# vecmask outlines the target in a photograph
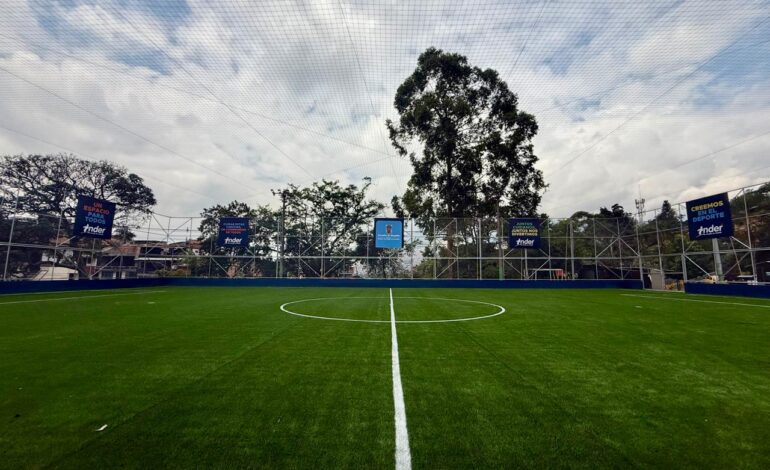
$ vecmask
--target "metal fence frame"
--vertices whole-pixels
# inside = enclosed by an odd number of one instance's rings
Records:
[[[332,246],[326,237],[337,228],[333,220],[297,219],[277,219],[277,230],[267,243],[237,252],[216,248],[213,237],[204,238],[198,229],[201,217],[174,217],[152,212],[132,221],[126,216],[114,223],[119,233],[135,232],[135,239],[77,240],[70,237],[74,220],[62,215],[20,213],[17,203],[6,206],[0,231],[0,251],[3,255],[3,280],[18,279],[19,273],[10,269],[18,257],[39,260],[40,269],[32,279],[63,279],[56,269],[74,269],[73,277],[90,279],[168,276],[227,277],[335,277],[465,279],[641,279],[649,287],[661,289],[680,289],[687,280],[768,282],[767,273],[757,262],[770,263],[770,243],[765,243],[757,230],[770,225],[770,209],[748,207],[747,196],[761,184],[729,191],[733,204],[742,199],[743,208],[733,211],[735,236],[708,243],[690,241],[687,236],[684,203],[671,204],[679,216],[678,220],[659,221],[659,210],[640,212],[633,218],[551,218],[542,220],[542,245],[540,249],[509,249],[502,234],[507,221],[495,218],[465,218],[435,219],[423,226],[411,219],[405,220],[405,249],[386,251],[373,249],[372,220],[364,221],[353,230],[360,235],[346,247]],[[251,224],[255,235],[261,220],[254,219]],[[300,221],[305,232],[291,231]],[[40,276],[45,264],[52,265]]]

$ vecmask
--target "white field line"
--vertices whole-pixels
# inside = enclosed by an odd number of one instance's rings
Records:
[[[382,299],[382,297],[329,297],[325,298],[315,298],[298,300],[285,303],[280,306],[280,310],[291,315],[308,318],[324,320],[341,321],[367,323],[390,323],[390,320],[376,320],[356,319],[352,319],[332,317],[328,317],[297,313],[286,308],[287,306],[299,303],[329,300],[362,299]]]
[[[0,306],[4,305],[15,304],[32,303],[54,301],[97,298],[117,296],[139,295],[146,294],[158,293],[167,292],[164,290],[160,290],[156,291],[147,291],[127,293],[121,293],[100,295],[69,297],[52,298],[17,301],[5,302],[0,302]]]
[[[487,302],[470,300],[446,298],[433,298],[411,297],[395,297],[401,299],[420,299],[448,301],[454,301],[486,305],[498,308],[499,310],[495,313],[477,317],[462,318],[456,319],[428,320],[399,320],[395,323],[444,323],[461,322],[485,319],[495,317],[503,314],[507,311],[505,308],[499,305]]]
[[[621,294],[620,295],[628,297],[633,297],[650,299],[669,300],[677,301],[694,302],[702,303],[721,304],[739,306],[743,306],[765,308],[770,308],[770,305],[752,304],[747,303],[729,302],[715,301],[707,300],[691,299],[687,299],[671,297],[664,297],[647,295]]]
[[[0,299],[6,297],[28,295],[38,295],[70,293],[97,292],[109,292],[131,290],[141,289],[143,287],[133,287],[131,288],[116,288],[94,289],[74,289],[70,290],[50,291],[27,292],[9,293],[0,294]]]
[[[497,312],[483,316],[454,319],[428,320],[397,320],[396,323],[412,323],[416,324],[425,323],[444,323],[461,322],[485,319],[495,317],[501,315],[506,312],[505,308],[499,305],[481,301],[447,298],[419,297],[393,297],[397,299],[409,299],[430,300],[453,301],[480,304],[495,307],[499,309]],[[286,308],[291,305],[307,302],[331,300],[366,299],[380,299],[380,297],[327,297],[325,298],[315,298],[298,300],[285,303],[280,306],[280,310],[291,315],[307,318],[325,320],[353,322],[368,323],[390,323],[390,320],[378,320],[352,319],[336,317],[330,317],[298,313]]]
[[[390,316],[392,343],[392,369],[393,391],[395,418],[395,434],[396,438],[395,455],[395,466],[396,470],[411,470],[411,458],[407,426],[407,422],[401,377],[395,313],[392,289],[389,289],[390,305]]]

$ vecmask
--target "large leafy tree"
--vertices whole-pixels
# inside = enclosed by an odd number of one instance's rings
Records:
[[[661,207],[660,211],[655,217],[659,224],[663,224],[667,226],[675,225],[679,223],[681,219],[677,211],[673,209],[672,205],[668,200],[664,200]]]
[[[622,205],[615,203],[609,209],[605,207],[601,207],[598,214],[598,218],[609,219],[617,219],[620,224],[625,228],[629,227],[633,228],[635,221],[633,214],[625,211],[624,207]]]
[[[316,275],[335,276],[343,272],[366,251],[367,232],[371,227],[371,219],[383,210],[385,205],[366,196],[372,184],[367,177],[360,186],[352,184],[344,186],[335,181],[316,182],[309,186],[290,185],[286,188],[273,190],[273,194],[279,199],[279,206],[251,206],[244,202],[234,201],[226,205],[216,205],[202,210],[199,228],[204,252],[211,250],[215,254],[228,260],[218,259],[219,267],[227,271],[247,269],[253,264],[264,276],[274,270],[280,253],[284,252],[283,275]],[[251,220],[251,243],[248,250],[231,250],[226,253],[216,247],[215,239],[217,234],[219,221],[223,217],[245,217]],[[341,257],[345,257],[348,263],[341,262]],[[250,255],[261,259],[249,259]],[[321,254],[326,259],[321,263]]]
[[[85,195],[109,200],[116,203],[119,211],[126,213],[146,213],[157,203],[152,191],[137,174],[129,173],[126,168],[107,161],[92,161],[80,159],[70,154],[56,154],[54,155],[26,155],[4,156],[0,158],[0,195],[7,210],[11,209],[16,203],[17,196],[19,210],[26,213],[74,216],[78,195]]]
[[[225,205],[219,204],[203,209],[198,229],[201,234],[200,238],[203,242],[202,246],[204,250],[209,250],[214,243],[218,233],[220,219],[226,217],[242,217],[251,219],[251,239],[260,254],[267,254],[271,250],[270,242],[275,233],[277,225],[275,218],[275,212],[268,206],[260,206],[252,207],[246,203],[235,200]]]
[[[278,225],[277,214],[271,207],[264,205],[251,206],[246,203],[235,200],[225,205],[219,204],[203,209],[198,229],[200,233],[201,251],[218,256],[215,265],[211,266],[200,262],[193,256],[189,256],[186,262],[191,271],[205,272],[220,275],[236,276],[244,272],[254,276],[261,275],[273,275],[275,266],[269,255],[276,250],[276,235]],[[239,248],[226,250],[218,247],[216,243],[219,227],[219,220],[224,217],[242,217],[250,219],[250,242],[249,247],[245,249]]]
[[[532,140],[538,129],[535,117],[519,109],[517,97],[494,70],[470,66],[465,56],[430,48],[420,55],[416,69],[398,88],[394,102],[399,118],[396,122],[386,121],[392,143],[400,155],[409,158],[413,167],[413,174],[401,199],[394,200],[394,208],[427,224],[428,220],[437,217],[455,217],[535,215],[545,185],[542,174],[535,166],[538,160],[533,151]]]
[[[273,194],[281,198],[280,214],[284,217],[285,244],[284,254],[290,258],[285,261],[285,273],[305,273],[315,275],[335,276],[348,269],[339,257],[350,257],[349,262],[354,262],[356,255],[360,256],[366,251],[367,231],[371,229],[371,220],[384,209],[385,205],[366,196],[372,185],[371,179],[365,178],[362,185],[341,185],[336,181],[323,180],[306,187],[291,185],[284,189],[273,190]],[[318,256],[322,255],[326,257],[338,257],[330,260],[322,266]]]
[[[156,203],[153,192],[138,175],[128,172],[126,168],[106,161],[88,161],[69,154],[7,156],[0,157],[0,233],[5,240],[13,225],[13,242],[18,245],[12,249],[9,255],[9,273],[28,275],[39,270],[42,254],[40,249],[26,248],[22,245],[50,245],[57,235],[67,236],[71,225],[67,223],[60,224],[60,215],[70,219],[75,215],[78,195],[85,195],[109,200],[117,204],[114,235],[119,238],[130,239],[133,235],[128,224],[146,215]],[[76,260],[64,259],[63,251],[57,251],[55,263],[83,269],[86,259],[80,257]],[[71,239],[71,245],[84,244],[83,240]],[[13,221],[9,216],[12,212],[17,214]]]

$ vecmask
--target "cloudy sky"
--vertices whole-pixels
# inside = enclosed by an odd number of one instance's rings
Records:
[[[541,129],[534,146],[549,186],[542,209],[553,216],[567,216],[577,210],[591,210],[618,202],[630,209],[640,190],[652,208],[665,199],[679,201],[770,180],[770,1],[639,1],[543,0],[517,1],[363,0],[359,1],[101,0],[4,0],[0,5],[0,154],[71,152],[86,158],[115,161],[144,177],[158,196],[158,213],[195,216],[202,207],[235,199],[256,203],[276,203],[269,190],[289,183],[304,184],[323,178],[354,182],[372,176],[375,196],[385,201],[403,191],[412,169],[389,146],[383,121],[395,115],[392,104],[396,88],[414,68],[418,54],[430,45],[466,55],[472,64],[497,69],[519,97],[521,108],[536,115]]]

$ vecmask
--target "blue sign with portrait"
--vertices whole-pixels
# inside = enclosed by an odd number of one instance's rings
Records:
[[[248,247],[249,241],[249,218],[225,217],[219,220],[218,246],[233,248],[243,248]]]
[[[110,239],[112,235],[112,229],[114,216],[116,205],[109,201],[81,195],[78,200],[76,211],[74,230],[74,236],[104,239]]]
[[[531,218],[513,218],[509,220],[508,228],[509,244],[509,249],[514,249],[518,248],[522,249],[531,248],[535,249],[540,248],[541,241],[540,234],[540,220]]]
[[[690,201],[686,203],[689,234],[690,239],[694,241],[699,240],[733,236],[734,231],[729,198],[727,192]]]
[[[403,248],[404,242],[404,219],[396,218],[377,218],[375,221],[374,233],[375,241],[375,248],[388,249],[399,249]]]

